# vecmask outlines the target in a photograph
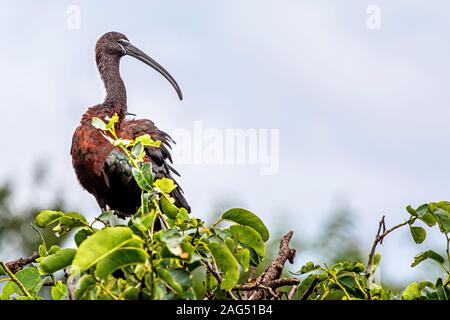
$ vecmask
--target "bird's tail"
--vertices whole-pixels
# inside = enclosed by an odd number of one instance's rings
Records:
[[[175,205],[179,208],[183,207],[184,208],[190,213],[191,211],[191,209],[187,201],[184,196],[183,192],[180,187],[176,187],[171,193],[171,195],[175,200]]]

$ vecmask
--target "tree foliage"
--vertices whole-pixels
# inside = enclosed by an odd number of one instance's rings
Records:
[[[113,212],[104,212],[90,223],[81,213],[52,210],[43,210],[34,218],[41,241],[36,257],[20,266],[20,262],[8,263],[0,262],[0,282],[6,283],[0,295],[1,299],[44,299],[43,288],[50,287],[50,297],[55,300],[68,299],[104,299],[108,300],[139,299],[253,299],[330,299],[448,299],[450,295],[450,254],[449,250],[450,216],[450,202],[435,202],[422,205],[417,208],[407,207],[408,220],[387,230],[383,217],[367,264],[357,261],[341,261],[331,265],[308,262],[290,278],[282,275],[279,265],[283,267],[286,260],[293,262],[296,250],[288,248],[292,232],[282,239],[278,256],[263,274],[245,277],[246,273],[254,272],[266,256],[266,244],[269,239],[269,231],[259,217],[246,209],[234,208],[226,211],[212,225],[207,225],[201,220],[188,213],[186,209],[176,207],[171,192],[177,187],[172,179],[154,179],[151,163],[145,161],[145,147],[159,148],[160,143],[145,135],[133,140],[124,140],[117,136],[114,128],[119,118],[115,116],[110,119],[93,118],[92,123],[109,141],[126,155],[133,167],[133,176],[141,190],[141,207],[126,223],[113,223]],[[447,275],[446,279],[439,278],[433,281],[413,282],[401,292],[392,292],[371,279],[381,261],[381,257],[376,248],[388,234],[404,226],[409,227],[413,241],[419,244],[426,240],[427,228],[435,229],[442,234],[446,244],[446,257],[433,250],[427,250],[416,255],[411,263],[412,268],[428,260],[438,264]],[[52,233],[59,238],[73,236],[74,248],[62,248],[57,245],[48,245],[43,232]],[[194,290],[194,277],[201,269],[201,290]]]

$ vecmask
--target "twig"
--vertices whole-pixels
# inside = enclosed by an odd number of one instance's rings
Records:
[[[64,274],[67,279],[66,286],[67,284],[68,292],[68,296],[69,300],[75,300],[75,280],[70,274],[70,268],[65,268],[64,270]]]
[[[281,278],[282,273],[285,263],[287,260],[291,263],[295,262],[294,261],[296,250],[289,248],[289,243],[294,232],[290,231],[281,239],[280,244],[278,256],[274,259],[266,271],[257,278],[255,284],[255,288],[253,291],[249,291],[245,297],[246,299],[251,300],[259,300],[265,296],[265,292],[269,290],[264,289],[264,287],[269,287],[273,290],[275,288],[269,286],[272,282]]]
[[[0,265],[8,275],[14,283],[18,286],[25,296],[29,298],[33,298],[31,294],[29,292],[21,282],[15,275],[8,267],[7,265],[0,261]]]
[[[316,285],[319,280],[319,276],[316,276],[312,281],[310,285],[309,285],[307,289],[300,298],[299,300],[307,300],[309,296],[313,293]]]
[[[209,261],[206,261],[206,265],[208,269],[213,275],[220,284],[222,280],[221,276],[215,269]]]
[[[255,266],[251,266],[249,267],[248,276],[248,281],[251,281],[255,279],[256,269],[256,267]]]
[[[276,279],[270,282],[270,286],[274,288],[282,287],[285,286],[298,285],[300,282],[301,281],[297,278],[282,278],[280,279]]]
[[[296,278],[284,278],[280,279],[276,279],[272,281],[267,282],[266,285],[267,286],[271,288],[278,288],[284,286],[294,285],[298,285],[300,282],[300,280]],[[257,289],[259,287],[263,288],[265,286],[255,282],[251,283],[241,284],[236,285],[236,289],[248,291]]]
[[[291,289],[287,296],[288,301],[289,300],[292,300],[293,296],[295,295],[297,291],[299,286],[298,285],[294,285]]]
[[[382,243],[384,238],[393,231],[399,228],[412,222],[417,218],[413,217],[408,220],[404,222],[394,226],[386,231],[385,222],[385,216],[383,215],[381,220],[380,220],[377,233],[369,254],[368,261],[365,271],[366,279],[366,290],[368,291],[368,295],[369,299],[371,298],[370,291],[371,286],[372,282],[372,275],[373,261],[375,254],[377,245]]]
[[[21,270],[25,266],[36,261],[37,258],[39,258],[39,254],[36,252],[35,252],[29,257],[22,258],[15,260],[11,261],[6,263],[7,268],[14,274]]]
[[[209,261],[206,261],[206,265],[208,269],[213,275],[215,277],[219,284],[222,282],[222,278],[221,276]],[[229,297],[233,300],[238,300],[238,298],[234,296],[234,295],[231,290],[227,290],[227,293]]]
[[[271,287],[266,286],[262,284],[260,284],[259,287],[267,291],[275,300],[279,300],[279,296],[275,293]]]

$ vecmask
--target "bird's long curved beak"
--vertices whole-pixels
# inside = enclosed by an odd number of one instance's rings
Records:
[[[130,43],[128,42],[126,43],[121,43],[121,44],[125,51],[125,54],[129,55],[143,62],[151,67],[157,71],[167,79],[172,85],[175,89],[180,100],[182,100],[183,96],[180,88],[174,78],[170,74],[170,73],[166,70],[157,62],[142,51]]]

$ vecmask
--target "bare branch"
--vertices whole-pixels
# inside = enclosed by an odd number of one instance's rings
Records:
[[[222,282],[222,278],[220,274],[219,273],[210,262],[206,261],[206,265],[208,269],[213,275],[215,277],[219,284]],[[228,296],[233,300],[238,300],[231,291],[232,290],[228,290],[227,293]]]
[[[281,239],[278,255],[272,262],[269,266],[266,271],[259,276],[254,283],[254,290],[248,291],[244,298],[250,300],[259,300],[263,298],[268,291],[274,298],[274,296],[271,291],[279,286],[288,285],[289,280],[281,280],[282,273],[285,264],[287,260],[292,264],[297,250],[289,248],[289,243],[294,232],[290,231]],[[270,292],[267,288],[271,288]],[[278,298],[277,294],[274,295]],[[291,283],[294,284],[299,284],[297,283]]]
[[[372,282],[372,274],[373,262],[376,251],[377,244],[382,244],[384,238],[393,231],[414,221],[417,217],[412,217],[408,220],[402,223],[398,224],[387,230],[385,224],[385,216],[383,215],[379,223],[377,233],[369,254],[368,261],[365,271],[366,279],[366,288],[368,292],[369,298],[371,298],[370,294],[370,290]]]
[[[76,282],[74,278],[70,276],[70,268],[65,268],[64,270],[64,274],[67,279],[66,286],[67,284],[68,292],[68,296],[69,300],[75,300],[75,290]]]
[[[286,286],[298,285],[300,282],[301,281],[297,278],[282,278],[280,279],[276,279],[270,282],[270,286],[274,288],[276,288]]]
[[[304,293],[300,298],[300,300],[307,300],[310,295],[314,292],[314,289],[316,285],[319,280],[319,278],[317,275],[312,281],[310,285],[309,285],[307,289]]]
[[[6,263],[7,268],[14,274],[23,269],[23,267],[36,261],[36,259],[40,257],[38,253],[36,252],[35,252],[29,257],[22,258],[15,260],[11,261]]]
[[[293,297],[297,291],[299,286],[298,285],[294,285],[291,289],[287,296],[288,301],[289,300],[292,300]]]

